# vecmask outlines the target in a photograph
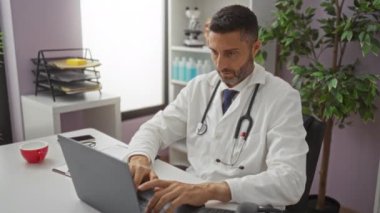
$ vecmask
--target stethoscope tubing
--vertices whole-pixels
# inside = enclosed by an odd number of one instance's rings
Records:
[[[257,92],[259,88],[259,84],[258,83],[255,87],[255,89],[250,101],[248,108],[245,114],[239,118],[235,132],[234,139],[236,139],[239,137],[239,133],[241,129],[242,124],[244,120],[248,120],[248,126],[244,136],[243,134],[244,140],[246,140],[247,139],[252,128],[254,122],[250,114],[254,101],[256,97]]]
[[[221,82],[221,81],[220,79],[217,83],[215,88],[210,98],[210,100],[206,107],[206,108],[201,120],[201,123],[204,124],[207,114],[216,94],[217,90],[217,89],[219,86]]]

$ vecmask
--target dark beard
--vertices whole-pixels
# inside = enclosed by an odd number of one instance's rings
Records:
[[[222,70],[222,72],[227,71],[229,71],[235,73],[235,74],[234,78],[230,79],[223,79],[222,77],[223,82],[229,86],[231,85],[235,85],[234,86],[241,82],[248,76],[253,72],[254,66],[254,62],[253,64],[254,59],[252,53],[250,53],[248,58],[246,62],[239,68],[239,72],[236,76],[236,72],[235,70],[227,69]],[[221,74],[218,71],[219,75]]]

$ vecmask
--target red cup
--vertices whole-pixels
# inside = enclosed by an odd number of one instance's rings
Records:
[[[20,145],[20,151],[25,160],[29,163],[38,163],[42,162],[45,158],[48,151],[48,143],[43,141],[34,141],[30,142],[27,142]]]

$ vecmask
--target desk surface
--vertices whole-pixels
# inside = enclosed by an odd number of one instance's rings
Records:
[[[0,146],[0,212],[40,212],[38,213],[51,212],[99,212],[83,202],[77,196],[71,178],[59,174],[52,171],[52,168],[65,164],[65,161],[60,147],[57,141],[56,135],[33,140],[42,140],[49,143],[49,150],[46,159],[40,164],[28,164],[22,157],[19,151],[19,145],[23,142]],[[154,164],[155,171],[161,179],[171,179],[191,183],[198,183],[203,181],[164,162],[157,160]],[[97,149],[102,149],[111,145],[120,144],[121,142],[113,138],[94,129],[84,129],[61,134],[69,137],[87,134],[91,134],[96,138],[97,144]],[[216,204],[211,202],[210,207]]]

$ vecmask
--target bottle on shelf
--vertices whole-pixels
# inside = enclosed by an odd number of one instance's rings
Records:
[[[185,81],[186,67],[186,58],[184,57],[183,56],[179,62],[178,71],[178,80],[181,81]]]
[[[205,59],[207,60],[204,60],[203,64],[202,69],[204,73],[208,73],[212,71],[212,68],[209,60]]]
[[[204,74],[205,73],[203,69],[202,62],[201,60],[197,60],[196,66],[196,70],[198,75],[200,74]]]
[[[189,81],[195,77],[196,77],[197,73],[196,67],[194,61],[194,59],[193,58],[189,58],[187,64],[187,76],[186,81]]]
[[[177,57],[175,57],[172,63],[172,80],[179,80],[179,58]]]

